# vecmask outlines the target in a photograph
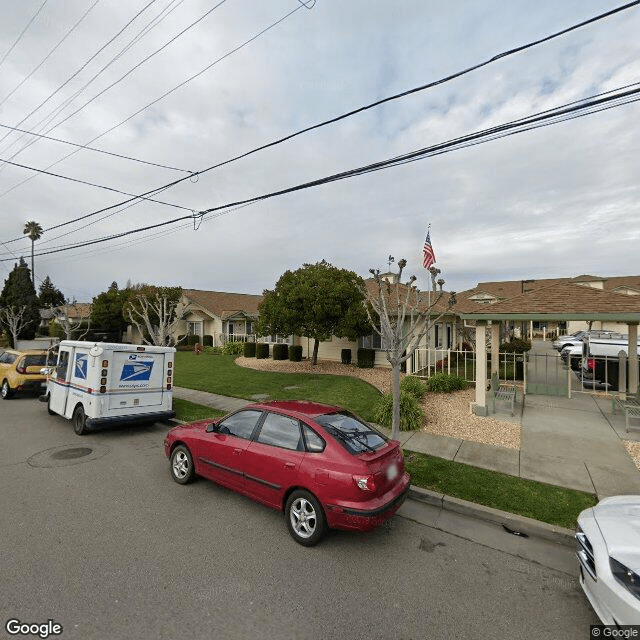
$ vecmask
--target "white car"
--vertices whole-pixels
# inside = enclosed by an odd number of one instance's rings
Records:
[[[640,625],[640,495],[605,497],[595,507],[584,510],[578,517],[578,525],[575,536],[578,544],[577,556],[579,560],[580,574],[579,580],[583,590],[602,623],[608,625]]]

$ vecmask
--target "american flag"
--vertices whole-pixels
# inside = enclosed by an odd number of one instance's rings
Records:
[[[430,239],[430,231],[428,231],[427,234],[423,249],[423,267],[428,270],[436,261],[435,255]]]

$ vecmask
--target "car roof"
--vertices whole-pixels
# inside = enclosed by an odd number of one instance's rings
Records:
[[[304,416],[308,418],[313,418],[322,415],[345,411],[342,407],[304,400],[281,400],[279,401],[271,401],[253,404],[246,407],[248,409],[273,410],[285,414],[293,416]]]
[[[13,354],[20,355],[43,355],[47,353],[47,350],[26,350],[22,351],[14,349],[7,349],[3,351]]]

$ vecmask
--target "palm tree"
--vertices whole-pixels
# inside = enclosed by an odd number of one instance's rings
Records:
[[[40,224],[34,221],[30,221],[24,224],[23,234],[28,235],[31,240],[32,244],[31,255],[31,262],[32,282],[35,290],[35,282],[34,259],[34,241],[40,239],[43,233],[43,230]]]

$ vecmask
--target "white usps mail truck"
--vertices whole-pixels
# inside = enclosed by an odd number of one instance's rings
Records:
[[[75,432],[80,436],[94,426],[113,424],[151,422],[173,417],[172,400],[173,373],[175,348],[111,343],[63,340],[59,344],[57,364],[54,369],[48,370],[47,391],[40,399],[47,402],[49,414],[58,414],[72,421]]]

